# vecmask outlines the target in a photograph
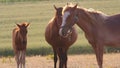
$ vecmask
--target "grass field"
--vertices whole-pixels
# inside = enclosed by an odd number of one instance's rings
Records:
[[[95,55],[91,54],[92,55],[86,54],[88,55],[69,55],[68,58],[68,62],[67,64],[68,68],[98,68],[98,66],[96,60]],[[54,65],[52,58],[51,60],[51,57],[47,56],[46,56],[30,56],[32,57],[27,57],[26,60],[26,68],[54,68],[53,64]],[[120,62],[119,60],[120,54],[104,54],[104,58],[103,67],[106,68],[120,68]],[[14,58],[10,57],[2,57],[4,58],[0,58],[0,68],[16,68],[16,64]],[[60,63],[57,63],[57,67],[58,65]]]
[[[24,0],[21,2],[17,2],[17,0],[13,3],[14,2],[7,2],[7,1],[3,3],[1,2],[0,5],[0,56],[11,56],[13,55],[11,39],[12,29],[17,26],[14,24],[18,23],[23,22],[25,21],[30,22],[30,27],[28,29],[28,38],[27,55],[35,55],[42,54],[40,55],[52,54],[52,49],[46,41],[45,42],[44,36],[45,28],[50,19],[54,16],[55,11],[53,7],[54,3],[57,6],[64,6],[67,2],[71,2],[69,0],[63,1],[65,0],[56,1],[58,0],[51,1],[53,0],[47,1],[40,1],[32,2],[34,1],[28,2],[23,2]],[[94,8],[95,10],[99,10],[107,14],[111,15],[115,14],[120,13],[120,0],[83,0],[81,1],[77,0],[73,0],[72,3],[78,3],[80,7],[81,6],[87,8]],[[84,34],[82,30],[81,30],[76,26],[77,29],[79,34],[79,37],[76,43],[70,48],[69,53],[70,54],[79,54],[84,53],[82,54],[89,53],[93,53],[93,51],[91,47],[88,43],[84,36]],[[118,52],[120,49],[112,48],[107,48],[107,51],[113,51]]]

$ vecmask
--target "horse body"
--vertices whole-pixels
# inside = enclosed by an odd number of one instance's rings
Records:
[[[19,33],[20,35],[19,30],[18,28],[15,28],[13,31],[14,34],[12,34],[16,36],[13,36],[15,41],[16,42],[12,42],[14,43],[14,48],[17,50],[22,50],[26,49],[27,40],[26,42],[25,40],[26,43],[24,45],[21,39]],[[16,45],[16,46],[15,47],[15,45]]]
[[[22,25],[17,24],[18,28],[17,26],[14,30],[13,28],[12,38],[12,42],[15,55],[15,57],[17,64],[17,68],[23,68],[21,67],[25,68],[25,56],[26,52],[27,40],[27,28],[29,24],[25,23],[20,24]]]
[[[76,24],[85,32],[85,36],[90,44],[91,44],[96,54],[97,61],[99,66],[99,68],[104,68],[102,67],[103,61],[103,52],[104,46],[107,46],[105,45],[115,47],[120,47],[120,29],[119,31],[120,27],[119,28],[120,24],[120,14],[115,15],[111,16],[105,15],[103,13],[97,12],[92,11],[92,12],[87,10],[83,8],[77,8],[77,5],[73,6],[70,6],[68,5],[64,7],[63,12],[63,19],[64,19],[64,16],[66,12],[69,12],[69,14],[66,19],[66,20],[63,20],[62,22],[62,27],[60,31],[59,32],[62,37],[63,35],[63,33],[68,33],[66,32],[71,29],[67,29],[68,27],[70,28],[75,24]]]
[[[108,16],[106,20],[105,21],[106,28],[107,26],[109,30],[110,29],[113,33],[114,30],[115,33],[118,32],[120,33],[119,27],[120,29],[119,25],[120,27],[120,14],[116,15]]]
[[[59,31],[61,23],[62,23],[62,16],[61,18],[62,13],[61,15],[62,8],[56,8],[55,6],[56,12],[55,18],[54,16],[53,18],[49,23],[46,28],[45,34],[45,38],[48,43],[52,46],[54,53],[54,68],[56,68],[57,58],[57,54],[60,60],[59,67],[60,68],[67,68],[67,52],[69,47],[75,42],[77,38],[77,34],[75,29],[73,26],[71,33],[71,34],[66,37],[62,37],[59,35]]]

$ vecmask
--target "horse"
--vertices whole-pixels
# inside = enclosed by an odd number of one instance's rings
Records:
[[[62,14],[62,20],[61,29],[59,31],[60,36],[66,36],[66,34],[68,34],[71,29],[72,28],[74,24],[76,24],[82,29],[85,34],[85,36],[88,41],[92,46],[95,52],[97,61],[99,68],[103,68],[102,63],[103,65],[103,60],[104,46],[119,47],[120,47],[120,29],[119,31],[120,27],[120,14],[110,15],[108,15],[102,12],[98,11],[91,11],[85,8],[80,7],[76,5],[67,5],[63,7]]]
[[[45,38],[48,43],[52,46],[54,54],[54,68],[56,68],[57,64],[56,66],[58,58],[58,56],[60,61],[59,62],[59,68],[67,68],[67,58],[68,60],[67,56],[67,52],[70,46],[74,43],[75,43],[76,40],[78,35],[76,29],[74,27],[70,29],[72,30],[69,32],[72,32],[65,37],[61,37],[58,32],[59,32],[60,26],[62,22],[62,16],[61,18],[62,14],[62,9],[64,8],[61,7],[57,8],[54,4],[54,7],[56,11],[55,16],[51,19],[46,27],[45,34]]]
[[[17,68],[23,68],[21,67],[25,68],[25,57],[26,53],[27,39],[27,28],[29,25],[29,23],[25,22],[20,24],[16,24],[17,26],[17,27],[13,29],[12,36],[12,43],[14,51],[16,63],[17,63]]]

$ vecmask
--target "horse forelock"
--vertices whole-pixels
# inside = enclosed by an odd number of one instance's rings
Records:
[[[75,6],[72,4],[68,4],[70,5],[66,5],[63,7],[62,14],[63,15],[66,10]]]
[[[108,19],[107,18],[108,15],[100,11],[97,11],[92,8],[86,10],[94,15],[93,16],[97,14],[98,16],[96,17],[100,17],[104,19]]]
[[[66,5],[63,7],[62,14],[63,16],[65,9],[69,6]]]

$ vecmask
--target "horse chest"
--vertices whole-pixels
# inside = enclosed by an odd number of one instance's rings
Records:
[[[20,38],[16,38],[15,43],[15,48],[18,50],[22,50],[26,49],[26,44],[23,44],[23,42]],[[26,41],[25,43],[27,43]]]

